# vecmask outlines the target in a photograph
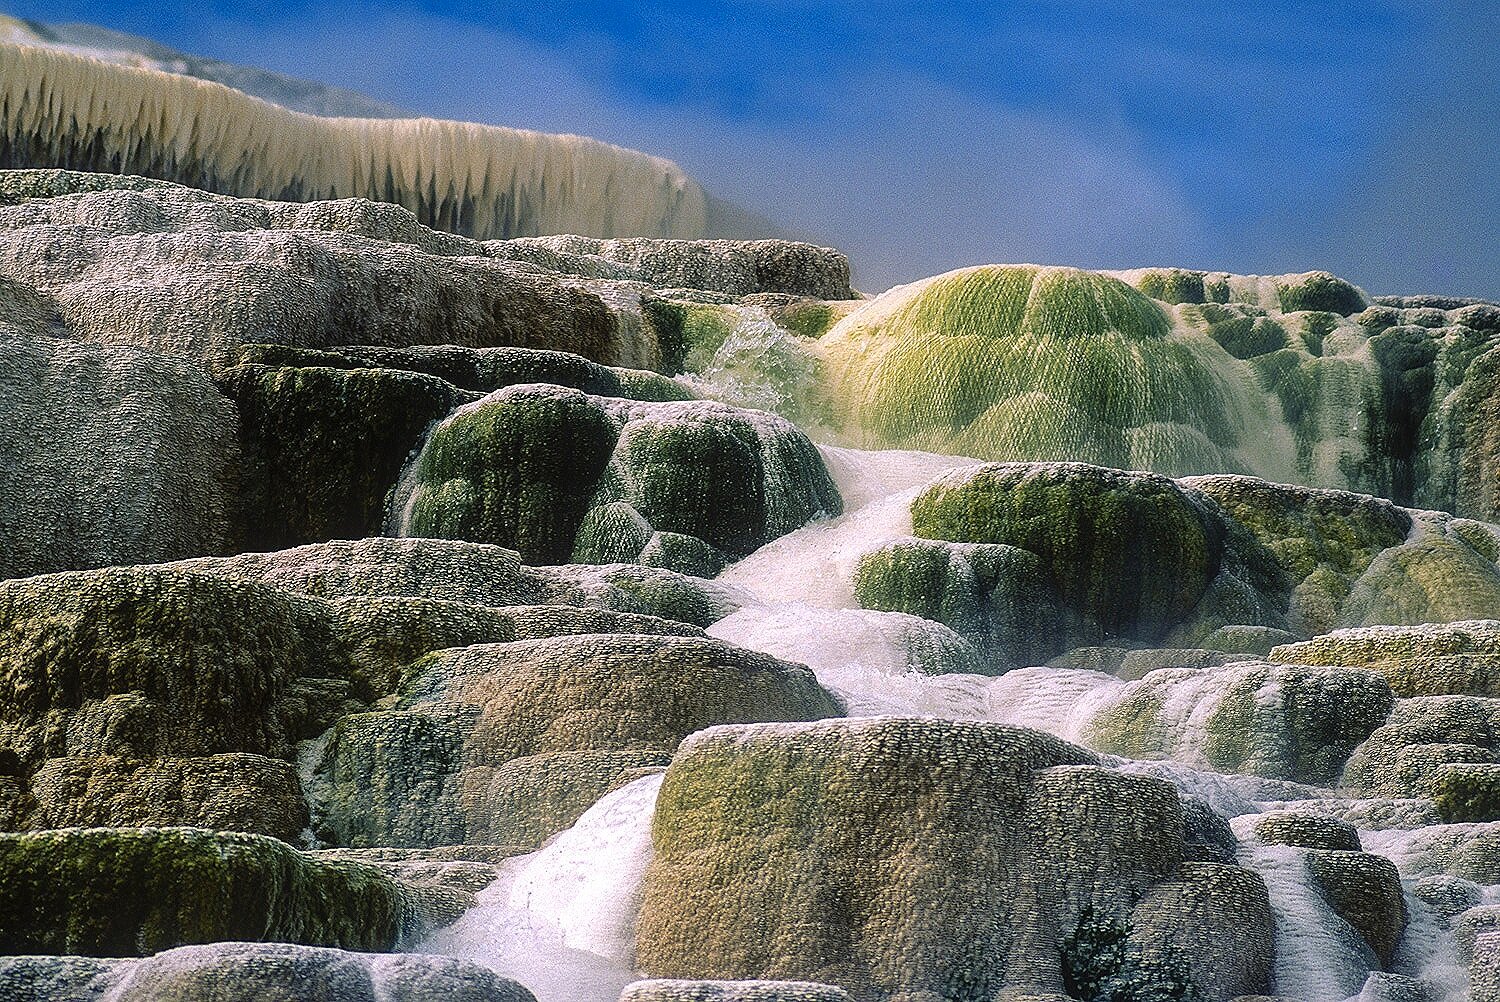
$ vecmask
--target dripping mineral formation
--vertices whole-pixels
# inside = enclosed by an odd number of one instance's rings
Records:
[[[701,227],[701,195],[668,165],[600,146],[447,126],[306,120],[191,81],[111,86],[130,101],[94,106],[78,95],[116,69],[37,52],[4,63],[8,142],[67,160],[118,145],[118,163],[269,201],[134,176],[43,170],[0,173],[0,998],[125,1002],[206,997],[471,1002],[979,1002],[1500,999],[1500,305],[1425,297],[1374,297],[1329,274],[1250,277],[1161,269],[1110,274],[1011,264],[967,269],[863,299],[837,251],[792,242],[647,239]],[[555,169],[611,177],[594,202],[524,195]],[[473,239],[555,227],[596,234]]]
[[[427,225],[483,238],[565,233],[599,236],[702,237],[710,224],[711,203],[700,186],[669,161],[586,138],[428,119],[326,118],[290,111],[214,82],[148,68],[111,64],[73,52],[0,42],[0,167],[53,166],[140,174],[248,197],[298,199],[366,197],[405,205]]]

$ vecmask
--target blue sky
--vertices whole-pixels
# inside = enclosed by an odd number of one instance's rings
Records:
[[[869,290],[970,263],[1019,260],[1111,268],[1169,264],[1249,273],[1333,269],[1376,293],[1426,291],[1500,298],[1500,5],[1486,3],[1174,2],[936,4],[786,0],[654,4],[390,2],[364,5],[114,1],[6,3],[9,12],[46,21],[88,21],[149,36],[181,49],[349,86],[421,113],[591,135],[673,157],[716,193],[852,253],[859,282]]]

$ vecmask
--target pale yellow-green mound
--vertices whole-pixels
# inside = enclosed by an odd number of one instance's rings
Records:
[[[817,344],[836,418],[849,438],[866,446],[916,448],[1004,461],[1072,460],[1177,475],[1213,471],[1248,471],[1292,480],[1290,432],[1249,368],[1201,330],[1179,324],[1167,307],[1113,276],[1069,268],[1007,265],[964,269],[893,289],[840,322]]]

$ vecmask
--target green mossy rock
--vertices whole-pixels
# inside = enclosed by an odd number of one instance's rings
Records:
[[[816,518],[841,512],[841,498],[817,452],[805,435],[784,419],[704,401],[640,403],[590,396],[564,388],[527,385],[504,389],[458,410],[435,428],[395,497],[402,534],[489,542],[516,548],[529,563],[562,563],[576,553],[593,561],[624,555],[634,536],[624,509],[613,509],[586,522],[590,512],[623,501],[653,530],[692,536],[736,558]]]
[[[1154,299],[1170,304],[1191,303],[1195,304],[1207,302],[1204,273],[1176,268],[1154,268],[1141,271],[1133,284],[1146,295]]]
[[[471,708],[449,706],[418,711],[388,711],[348,714],[338,721],[320,755],[307,788],[314,834],[327,845],[352,847],[397,846],[425,847],[461,844],[466,841],[466,819],[461,811],[456,780],[463,766],[463,742],[477,715]]]
[[[993,657],[986,659],[989,673],[998,673],[1010,667],[1045,661],[1070,635],[1042,559],[1030,551],[999,544],[950,543],[942,540],[901,539],[861,556],[856,568],[853,592],[864,609],[904,613],[943,623]]]
[[[1279,646],[1270,653],[1269,660],[1292,664],[1361,666],[1385,675],[1397,696],[1469,695],[1500,698],[1500,621],[1482,620],[1412,626],[1379,626],[1339,630],[1311,640]]]
[[[1119,277],[1149,296],[1172,304],[1223,304],[1246,305],[1283,312],[1319,311],[1345,315],[1360,314],[1371,307],[1371,301],[1361,290],[1341,278],[1322,271],[1268,276],[1207,272],[1176,268],[1147,268],[1118,273]]]
[[[1282,276],[1278,281],[1278,292],[1281,308],[1284,312],[1307,311],[1326,311],[1346,316],[1362,313],[1370,304],[1368,297],[1352,284],[1329,273],[1316,271],[1293,276]]]
[[[400,887],[373,867],[315,860],[272,838],[181,828],[71,829],[0,836],[0,882],[8,889],[0,908],[0,950],[7,954],[56,953],[115,956],[143,955],[183,944],[228,940],[277,941],[388,951],[403,935],[403,897]]]
[[[594,399],[576,391],[550,387],[522,386],[500,391],[457,411],[432,431],[409,476],[412,487],[397,498],[402,507],[402,534],[486,542],[514,548],[530,563],[561,563],[567,560],[597,484],[614,449],[618,429]]]
[[[652,527],[632,505],[622,501],[616,501],[593,508],[584,516],[578,531],[571,558],[573,562],[597,564],[636,562],[652,537]]]
[[[1204,648],[1228,653],[1249,654],[1265,658],[1277,647],[1297,641],[1296,635],[1286,630],[1263,626],[1238,624],[1220,627],[1204,637],[1201,642]],[[1303,663],[1294,659],[1291,663]],[[1269,660],[1281,660],[1276,657]]]
[[[619,488],[654,529],[693,535],[720,549],[743,557],[767,541],[765,531],[767,500],[754,440],[747,441],[731,425],[647,419],[630,422],[620,435],[615,457],[622,473]]]
[[[9,640],[0,655],[0,830],[87,825],[193,824],[299,840],[308,818],[298,778],[290,762],[297,741],[314,738],[340,719],[350,728],[366,717],[356,712],[397,690],[404,665],[440,648],[582,635],[606,649],[616,633],[637,633],[713,645],[689,624],[630,613],[566,606],[500,608],[411,596],[352,596],[330,601],[256,581],[163,567],[134,567],[54,575],[0,583],[0,621]],[[435,754],[426,748],[408,757],[423,763]],[[808,685],[834,713],[834,704],[809,680]],[[439,785],[432,793],[456,798],[457,793]],[[651,581],[664,572],[634,568]],[[575,584],[552,583],[565,593],[579,590]]]
[[[1477,619],[1495,615],[1500,608],[1500,567],[1457,537],[1429,532],[1412,542],[1380,553],[1353,587],[1339,617],[1339,626],[1395,625],[1450,622]]]
[[[653,533],[650,539],[639,555],[638,560],[642,565],[662,568],[695,577],[710,578],[717,576],[732,561],[726,554],[695,536],[679,533],[658,531]]]
[[[1177,795],[1167,783],[1095,767],[1089,754],[1045,734],[992,724],[925,719],[879,718],[841,722],[715,727],[692,736],[677,752],[658,796],[638,939],[638,963],[652,977],[813,978],[846,989],[855,999],[1012,997],[1062,983],[1069,973],[1111,965],[1079,930],[1099,927],[1127,945],[1111,969],[1152,970],[1163,986],[1216,999],[1265,988],[1269,964],[1270,914],[1263,884],[1249,873],[1263,907],[1240,910],[1233,918],[1241,940],[1265,943],[1264,957],[1244,949],[1231,964],[1203,963],[1191,972],[1165,962],[1164,936],[1130,929],[1131,907],[1145,893],[1169,880],[1190,879],[1183,865],[1184,823]],[[1171,907],[1177,926],[1189,918],[1187,907]]]
[[[814,520],[842,513],[842,500],[815,446],[795,425],[775,415],[708,402],[646,404],[605,401],[622,430],[608,477],[601,483],[596,503],[626,499],[657,530],[695,536],[735,559]]]
[[[1306,634],[1325,632],[1335,626],[1345,600],[1356,581],[1381,552],[1404,543],[1413,526],[1410,514],[1388,502],[1367,495],[1293,487],[1246,477],[1213,476],[1186,478],[1182,486],[1213,500],[1228,517],[1248,531],[1254,547],[1274,560],[1289,589],[1288,616],[1291,629]]]
[[[960,270],[891,290],[838,323],[814,345],[824,364],[836,419],[861,445],[926,449],[1001,461],[1080,461],[1157,470],[1171,475],[1247,469],[1242,455],[1260,449],[1259,443],[1242,443],[1233,414],[1261,427],[1273,422],[1251,374],[1209,337],[1194,328],[1176,326],[1164,307],[1111,275],[1064,268],[985,266]]]
[[[1060,604],[1080,619],[1079,633],[1096,641],[1120,636],[1147,642],[1159,638],[1194,609],[1218,571],[1225,532],[1216,515],[1164,477],[1074,464],[1000,464],[962,470],[936,480],[912,502],[913,527],[917,536],[956,542],[1011,545],[1038,555]]]
[[[1456,762],[1439,765],[1434,771],[1431,785],[1432,795],[1444,819],[1452,823],[1468,823],[1500,820],[1500,764],[1480,762]]]
[[[1239,359],[1250,359],[1288,348],[1289,344],[1287,330],[1264,310],[1244,304],[1203,304],[1177,311],[1184,322],[1202,329],[1232,356]]]
[[[387,497],[411,451],[419,444],[428,426],[469,398],[438,378],[390,369],[240,365],[219,375],[218,384],[237,403],[244,470],[242,479],[243,537],[247,549],[270,550],[330,539],[348,539],[379,535],[384,526]]]
[[[1461,515],[1493,521],[1500,517],[1500,349],[1490,348],[1467,366],[1450,399],[1433,416],[1431,428],[1439,444],[1452,459],[1451,471],[1440,462],[1429,462],[1429,484],[1423,501]]]
[[[316,604],[272,587],[155,567],[137,567],[57,574],[0,583],[0,739],[28,762],[89,749],[87,714],[117,695],[137,701],[129,716],[98,732],[101,739],[123,726],[117,740],[145,755],[207,755],[238,750],[283,756],[291,736],[277,704],[298,677],[320,675],[303,633],[319,629]],[[92,753],[115,753],[102,747]]]

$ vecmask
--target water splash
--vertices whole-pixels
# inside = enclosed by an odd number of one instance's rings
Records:
[[[701,396],[737,406],[777,413],[809,431],[825,423],[821,410],[816,360],[805,348],[801,339],[778,325],[763,308],[726,305],[716,308],[734,321],[708,359],[691,357],[685,362],[690,371],[679,380]]]

